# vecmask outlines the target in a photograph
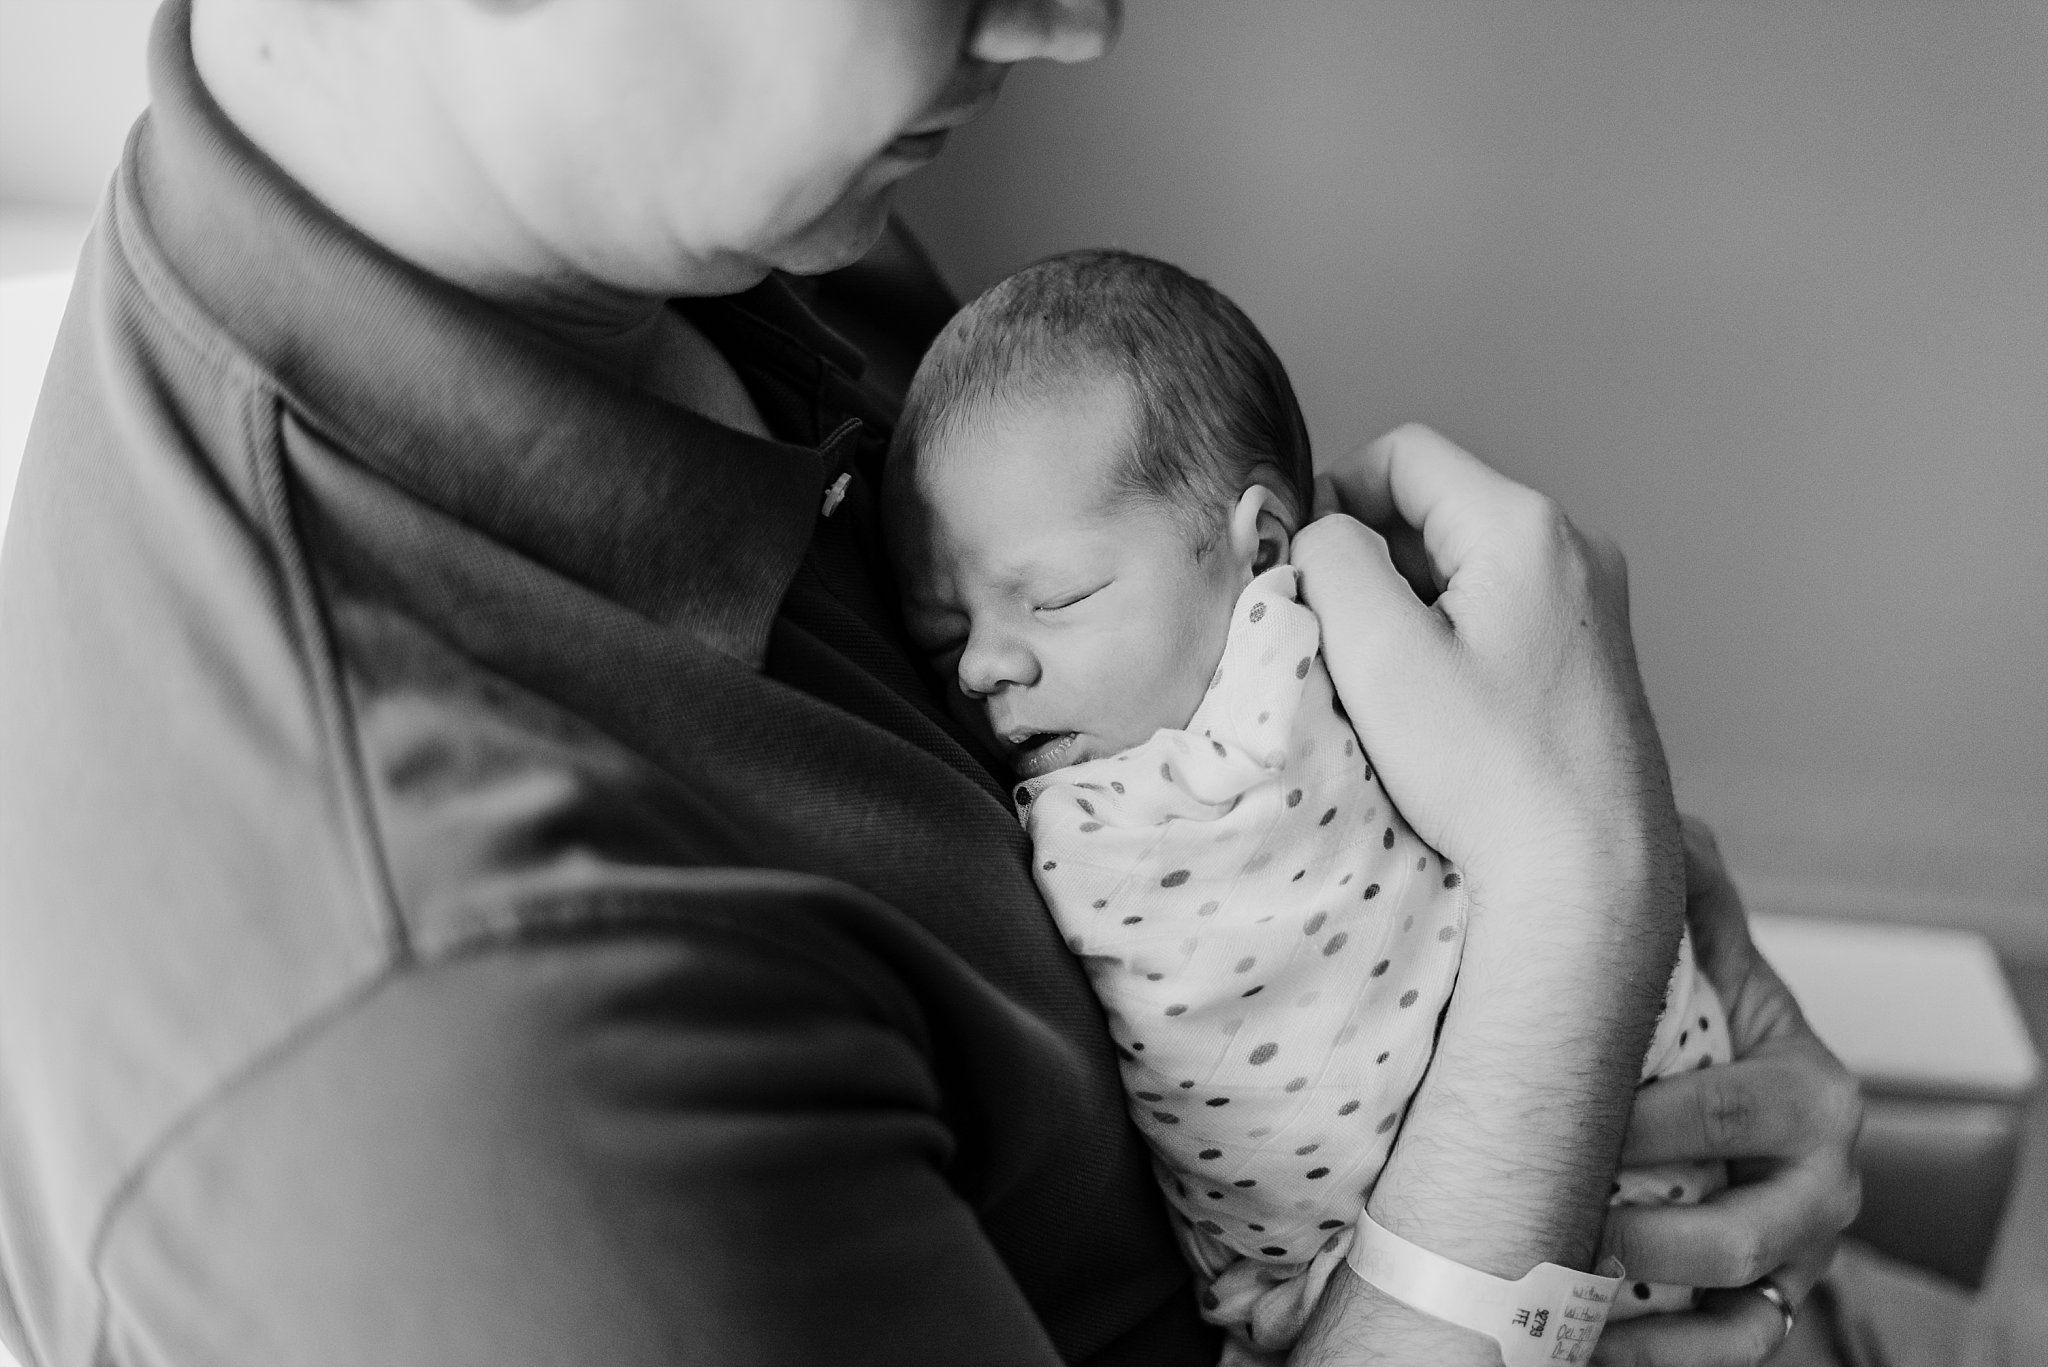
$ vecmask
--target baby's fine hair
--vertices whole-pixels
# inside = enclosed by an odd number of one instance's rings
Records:
[[[1201,550],[1224,526],[1243,490],[1260,483],[1275,494],[1297,529],[1310,512],[1313,480],[1309,436],[1291,385],[1279,358],[1247,316],[1214,286],[1168,263],[1121,250],[1087,249],[1050,257],[1003,279],[957,313],[934,340],[911,385],[895,436],[891,477],[905,478],[927,444],[1013,398],[1053,396],[1076,380],[1111,376],[1124,382],[1135,401],[1135,431],[1112,479],[1112,497],[1161,506],[1180,516]]]

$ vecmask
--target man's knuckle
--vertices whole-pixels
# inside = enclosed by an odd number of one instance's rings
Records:
[[[1737,1257],[1734,1270],[1741,1284],[1748,1285],[1767,1275],[1783,1262],[1783,1251],[1767,1227],[1751,1226],[1743,1229],[1735,1242]]]
[[[1723,1250],[1726,1275],[1731,1285],[1747,1285],[1768,1273],[1774,1264],[1768,1249],[1763,1231],[1743,1224],[1731,1228],[1725,1238]]]
[[[1560,505],[1543,493],[1518,485],[1507,499],[1506,514],[1519,532],[1531,542],[1554,552],[1566,551],[1575,547],[1575,530]]]
[[[1748,1285],[1773,1267],[1766,1232],[1753,1218],[1738,1218],[1730,1216],[1705,1226],[1701,1231],[1694,1251],[1700,1262],[1703,1284],[1719,1287],[1737,1287]]]
[[[1628,592],[1626,560],[1618,546],[1603,537],[1580,530],[1558,503],[1533,490],[1517,489],[1507,498],[1502,511],[1503,527],[1528,560],[1528,570],[1573,601],[1625,621]]]
[[[1824,1137],[1844,1147],[1853,1146],[1861,1127],[1864,1107],[1861,1087],[1857,1079],[1838,1063],[1833,1063],[1814,1093],[1814,1104],[1817,1121]]]
[[[1747,1155],[1742,1151],[1753,1135],[1758,1119],[1758,1104],[1750,1089],[1742,1083],[1719,1078],[1716,1083],[1702,1087],[1698,1095],[1698,1126],[1702,1139],[1710,1152],[1725,1157]]]

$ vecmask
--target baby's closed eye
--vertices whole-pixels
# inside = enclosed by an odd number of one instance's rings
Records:
[[[1085,590],[1056,595],[1036,606],[1035,611],[1042,613],[1056,612],[1076,605],[1094,597],[1109,586],[1110,581]]]

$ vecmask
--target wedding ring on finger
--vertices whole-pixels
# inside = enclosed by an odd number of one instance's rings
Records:
[[[1755,1291],[1774,1307],[1782,1317],[1782,1328],[1778,1343],[1780,1347],[1791,1336],[1797,1316],[1797,1309],[1789,1296],[1773,1277],[1766,1276],[1751,1284],[1747,1289]]]

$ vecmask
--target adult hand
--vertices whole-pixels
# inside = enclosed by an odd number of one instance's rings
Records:
[[[1369,1202],[1373,1218],[1394,1234],[1494,1276],[1518,1278],[1540,1261],[1590,1267],[1633,1092],[1682,921],[1682,853],[1661,748],[1647,713],[1629,635],[1624,565],[1612,546],[1581,534],[1550,501],[1508,480],[1427,428],[1405,427],[1360,450],[1322,483],[1322,516],[1293,541],[1304,597],[1323,625],[1323,651],[1339,694],[1390,794],[1419,835],[1462,869],[1470,911],[1460,973],[1432,1061]],[[1298,1367],[1335,1363],[1497,1363],[1497,1344],[1414,1311],[1352,1277],[1337,1277],[1291,1361]],[[1417,530],[1430,567],[1424,599],[1396,567],[1383,537],[1343,510]]]
[[[1661,892],[1675,939],[1681,872],[1680,844],[1664,758],[1643,696],[1629,630],[1625,564],[1612,544],[1579,531],[1550,500],[1502,476],[1428,428],[1410,425],[1372,442],[1319,481],[1318,519],[1301,530],[1292,547],[1304,597],[1324,624],[1324,657],[1363,742],[1409,822],[1426,841],[1463,868],[1475,891],[1475,918],[1505,890],[1521,903],[1553,889],[1573,896],[1588,877],[1603,886],[1590,904],[1642,905],[1635,892]],[[1426,605],[1395,565],[1386,539],[1359,520],[1418,532],[1436,601]]]
[[[1640,1091],[1623,1156],[1628,1165],[1710,1158],[1729,1162],[1731,1186],[1696,1207],[1631,1207],[1611,1211],[1603,1242],[1635,1278],[1713,1288],[1695,1313],[1646,1317],[1609,1327],[1596,1358],[1606,1364],[1699,1367],[1760,1363],[1777,1347],[1783,1332],[1782,1316],[1748,1285],[1768,1274],[1796,1304],[1803,1302],[1831,1258],[1840,1233],[1854,1218],[1860,1202],[1860,1180],[1851,1155],[1862,1116],[1856,1083],[1808,1027],[1793,997],[1752,943],[1739,894],[1726,873],[1714,836],[1702,822],[1684,819],[1688,911],[1699,959],[1726,1006],[1736,1060],[1728,1066],[1661,1079]]]

